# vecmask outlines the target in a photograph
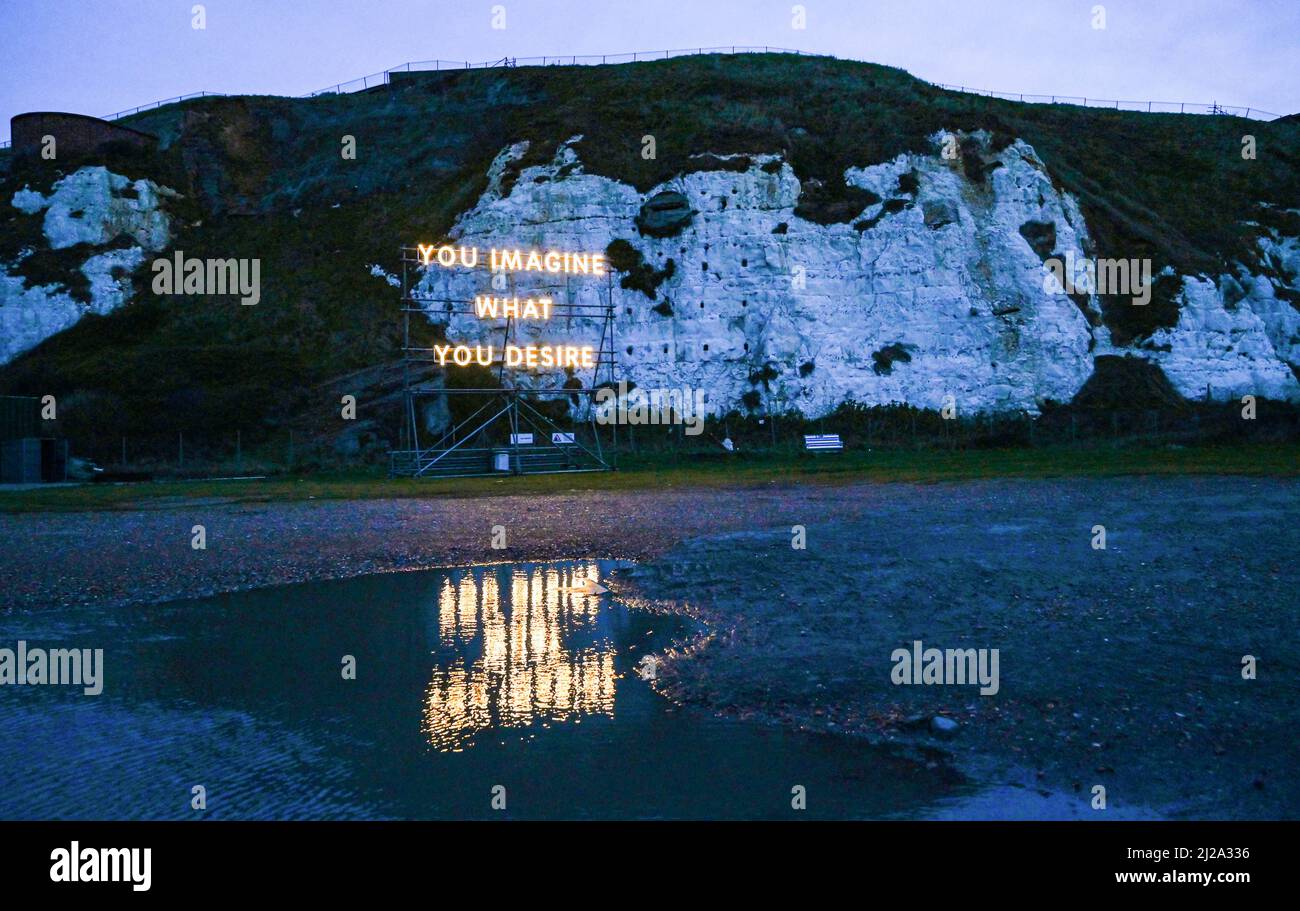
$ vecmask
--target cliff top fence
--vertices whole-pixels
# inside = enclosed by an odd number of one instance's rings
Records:
[[[494,60],[478,62],[436,59],[403,63],[384,71],[323,88],[302,97],[358,92],[388,83],[391,75],[400,73],[535,66],[607,65],[670,59],[675,57],[716,54],[779,53],[814,57],[797,49],[768,46],[720,46],[718,47],[674,49],[657,51],[640,51],[603,55],[571,55],[498,58]]]
[[[719,46],[597,55],[569,55],[522,57],[506,57],[481,62],[446,60],[409,61],[383,71],[336,84],[298,97],[307,98],[330,94],[345,94],[363,91],[389,84],[393,74],[419,72],[525,66],[580,65],[604,65],[670,59],[675,57],[714,54],[779,53],[803,56],[832,56],[811,54],[795,49],[770,46]],[[960,85],[929,83],[937,88],[991,98],[1028,103],[1066,104],[1086,107],[1150,113],[1168,113],[1234,116],[1266,121],[1284,116],[1253,107],[1227,106],[1218,104],[1169,101],[1103,99],[1079,96],[1001,92]],[[172,104],[203,97],[226,97],[226,93],[202,91],[156,101],[107,115],[100,119],[112,121]],[[10,147],[10,140],[2,140],[0,149]]]
[[[311,92],[306,97],[362,91],[389,83],[393,74],[414,72],[524,66],[571,65],[601,65],[652,61],[684,56],[714,54],[779,53],[803,56],[830,56],[809,54],[797,49],[766,46],[721,46],[717,47],[646,51],[606,55],[568,55],[518,58],[509,57],[480,62],[441,60],[408,62],[378,73],[368,75]],[[1024,103],[1045,103],[1153,113],[1208,114],[1246,117],[1251,119],[1272,120],[1282,115],[1252,107],[1226,106],[1216,103],[1198,103],[1171,101],[1102,99],[1077,96],[999,92],[962,85],[929,83],[940,89]]]
[[[1221,105],[1216,102],[1206,103],[1179,102],[1175,101],[1097,99],[1091,97],[1000,92],[950,84],[932,83],[936,88],[1016,102],[1072,105],[1093,108],[1149,113],[1197,114],[1231,116],[1268,121],[1284,116],[1252,107],[1231,106]]]

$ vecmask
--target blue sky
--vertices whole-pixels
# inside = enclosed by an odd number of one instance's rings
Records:
[[[207,0],[205,29],[192,28],[194,0],[0,0],[0,138],[8,138],[8,117],[27,110],[63,110],[102,115],[159,99],[202,90],[231,93],[300,94],[409,61],[437,58],[478,60],[552,54],[593,54],[730,44],[774,45],[899,66],[925,79],[1003,91],[1247,105],[1282,114],[1300,111],[1300,0],[855,0],[804,0],[806,28],[796,30],[789,0],[366,0]],[[494,6],[505,7],[505,29],[492,28]],[[1105,7],[1105,29],[1093,28],[1094,6]]]

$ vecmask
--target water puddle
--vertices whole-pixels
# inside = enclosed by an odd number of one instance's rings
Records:
[[[8,743],[0,761],[0,818],[613,818],[863,818],[918,815],[959,793],[946,774],[892,758],[849,738],[793,732],[719,719],[674,706],[641,679],[636,667],[644,656],[695,635],[688,620],[629,610],[599,588],[616,563],[588,561],[435,570],[295,585],[142,608],[48,610],[0,617],[0,645],[104,648],[104,691],[92,698],[69,686],[0,686],[0,723]],[[791,810],[792,787],[806,788],[807,810]],[[206,812],[190,809],[195,785],[206,789]],[[346,655],[355,660],[356,679],[343,679]]]

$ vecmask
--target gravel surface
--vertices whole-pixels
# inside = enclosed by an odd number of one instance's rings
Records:
[[[0,515],[0,608],[11,610],[84,603],[157,601],[278,583],[473,562],[607,556],[642,561],[617,584],[624,596],[698,614],[712,631],[702,645],[663,664],[659,684],[671,697],[715,711],[805,727],[850,732],[951,761],[985,781],[1089,799],[1099,783],[1116,810],[1200,817],[1300,817],[1300,695],[1297,618],[1300,601],[1300,480],[1132,477],[1103,479],[1009,480],[932,484],[787,485],[462,499],[274,503],[176,502],[137,511]],[[918,639],[927,647],[999,649],[1000,692],[982,697],[975,686],[893,686],[891,654]],[[1242,680],[1243,655],[1258,658],[1258,680]],[[207,550],[191,549],[191,528],[206,526]],[[791,548],[792,525],[806,526],[807,549]],[[507,549],[491,548],[494,525],[506,527]],[[1107,527],[1106,550],[1091,547],[1097,524]],[[956,732],[941,732],[936,714],[957,721]]]
[[[910,487],[787,485],[740,489],[673,489],[611,493],[575,491],[566,495],[264,503],[205,501],[145,502],[150,507],[136,511],[0,514],[0,609],[73,604],[153,602],[280,583],[479,562],[607,557],[641,560],[653,557],[693,536],[780,524],[780,513],[864,515],[878,499],[894,497]],[[191,547],[193,526],[205,526],[206,550]],[[507,548],[493,549],[493,526],[505,527]]]
[[[811,728],[856,733],[924,757],[938,750],[982,782],[1075,798],[1090,806],[1096,786],[1104,787],[1109,814],[1206,818],[1300,818],[1300,659],[1300,567],[1300,483],[1293,480],[1124,478],[1098,480],[1004,481],[868,489],[866,508],[852,518],[841,508],[807,518],[807,550],[793,550],[790,527],[725,534],[688,541],[664,557],[631,570],[623,592],[699,614],[715,632],[703,645],[661,664],[659,686],[671,697],[718,712]],[[999,650],[999,691],[985,697],[977,685],[896,685],[893,652],[919,640],[925,648]],[[768,526],[801,522],[800,509],[772,510]],[[1093,549],[1094,525],[1106,526],[1106,550]],[[1245,655],[1257,660],[1257,679],[1242,679]]]

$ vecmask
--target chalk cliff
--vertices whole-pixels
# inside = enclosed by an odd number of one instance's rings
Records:
[[[1071,195],[1061,192],[1031,146],[1020,140],[994,152],[985,133],[963,138],[960,154],[944,158],[944,135],[935,135],[933,154],[911,154],[847,170],[843,180],[877,200],[843,223],[821,224],[798,217],[801,185],[790,165],[771,153],[744,156],[744,169],[695,171],[641,193],[627,184],[583,172],[575,136],[547,163],[521,169],[508,187],[502,178],[527,151],[526,143],[505,147],[489,169],[489,186],[449,233],[455,245],[599,251],[618,239],[629,241],[658,280],[651,288],[622,286],[625,273],[613,272],[611,280],[516,272],[493,283],[485,272],[428,267],[415,292],[431,300],[471,300],[477,294],[552,295],[558,304],[614,302],[618,375],[644,387],[691,386],[706,390],[715,409],[739,408],[746,393],[760,387],[771,407],[821,415],[847,400],[869,404],[904,403],[938,409],[949,395],[960,412],[1037,410],[1045,400],[1069,401],[1091,375],[1095,354],[1134,353],[1158,363],[1187,397],[1256,395],[1299,400],[1300,312],[1276,295],[1270,278],[1245,274],[1229,282],[1183,275],[1178,325],[1158,331],[1138,352],[1113,345],[1094,295],[1071,297],[1045,280],[1047,270],[1022,229],[1031,225],[1055,238],[1048,253],[1084,259],[1090,246],[1085,220]],[[599,343],[601,321],[594,317],[519,324],[519,343]],[[502,344],[505,322],[447,313],[443,304],[429,303],[429,319],[445,325],[448,341]],[[687,223],[669,237],[646,236],[637,225],[647,203],[679,193],[689,207]],[[519,381],[559,387],[565,373],[518,372]],[[1294,279],[1296,242],[1286,238],[1273,246]],[[979,180],[963,158],[980,155]]]
[[[613,303],[618,376],[643,388],[692,386],[707,392],[712,410],[796,410],[817,417],[845,402],[955,407],[959,413],[1043,411],[1050,400],[1120,408],[1130,372],[1193,399],[1256,396],[1300,402],[1300,167],[1297,123],[1016,103],[943,90],[890,67],[802,55],[702,55],[608,67],[548,66],[402,74],[371,92],[306,99],[259,97],[201,98],[138,113],[129,125],[160,137],[157,149],[114,149],[51,161],[0,149],[0,393],[52,394],[69,403],[70,434],[270,436],[336,437],[339,395],[352,392],[378,443],[397,444],[401,418],[400,247],[420,243],[605,252],[613,268],[608,279],[513,274],[498,288],[488,274],[431,269],[416,277],[429,302],[428,340],[502,344],[501,327],[440,311],[435,299],[550,291],[562,302]],[[189,257],[260,261],[260,303],[244,307],[229,295],[154,293],[149,262],[180,249]],[[1145,307],[1128,295],[1052,287],[1048,267],[1057,259],[1150,262],[1155,288]],[[598,319],[521,325],[521,343],[600,344]],[[558,386],[575,378],[556,371],[522,374],[519,381]],[[1242,157],[1245,132],[1256,138],[1257,158]]]
[[[0,262],[0,364],[7,362],[55,334],[73,326],[87,313],[106,315],[126,303],[132,295],[132,275],[146,259],[146,253],[162,250],[170,240],[170,220],[161,201],[175,193],[146,179],[131,181],[102,167],[84,167],[55,182],[48,196],[25,187],[14,194],[10,204],[25,216],[43,216],[41,242],[49,251],[70,250],[70,255],[85,256],[80,270],[86,284],[84,296],[76,296],[64,285],[31,283],[18,273],[23,261],[37,251],[32,246],[20,252],[13,263]]]

